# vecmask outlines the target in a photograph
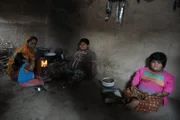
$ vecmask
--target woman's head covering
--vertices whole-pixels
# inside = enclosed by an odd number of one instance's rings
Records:
[[[33,36],[30,36],[26,38],[25,43],[26,44],[27,44],[33,40],[34,40],[38,41],[37,37]]]
[[[163,66],[163,68],[166,66],[167,58],[165,54],[161,52],[156,52],[152,54],[151,54],[149,58],[150,62],[150,63],[154,60],[161,62]]]

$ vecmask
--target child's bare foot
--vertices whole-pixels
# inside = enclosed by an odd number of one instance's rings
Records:
[[[130,103],[126,104],[126,106],[125,107],[132,110],[133,109],[138,105],[140,101],[136,99],[132,99],[132,101]]]

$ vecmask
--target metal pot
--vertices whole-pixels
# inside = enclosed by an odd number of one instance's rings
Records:
[[[104,87],[114,87],[115,85],[116,80],[110,77],[106,77],[102,79],[101,82]]]
[[[46,52],[48,53],[44,53],[44,55],[45,59],[46,59],[51,62],[52,60],[53,62],[56,58],[56,53],[52,52]]]
[[[37,47],[37,54],[39,59],[42,57],[44,57],[44,53],[50,52],[50,49],[48,48],[41,47]]]

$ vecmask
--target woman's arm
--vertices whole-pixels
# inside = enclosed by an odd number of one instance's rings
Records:
[[[135,77],[134,75],[132,82],[132,86],[134,86],[134,87],[138,85],[141,79],[141,71],[140,70],[142,69],[140,69],[135,73]]]
[[[156,96],[163,97],[165,97],[169,95],[169,93],[167,92],[163,92],[159,93],[156,93]]]
[[[30,59],[30,64],[26,65],[25,68],[26,70],[31,71],[33,72],[35,67],[35,58],[33,57],[31,58]]]
[[[92,72],[95,73],[96,71],[96,63],[92,62]]]
[[[163,92],[159,93],[156,93],[156,96],[165,97],[169,95],[173,92],[174,88],[174,77],[173,76],[169,76],[167,79],[166,83],[167,82],[166,84],[165,84]]]

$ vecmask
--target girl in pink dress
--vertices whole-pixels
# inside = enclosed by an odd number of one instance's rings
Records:
[[[151,54],[149,58],[150,65],[147,67],[139,69],[136,73],[132,81],[132,82],[131,86],[124,91],[124,93],[129,102],[126,106],[127,108],[132,109],[139,112],[153,112],[158,110],[162,105],[166,105],[168,103],[167,96],[168,96],[173,92],[174,88],[174,76],[171,75],[171,74],[164,70],[165,66],[166,66],[167,58],[165,54],[160,52],[156,52],[156,53]]]

